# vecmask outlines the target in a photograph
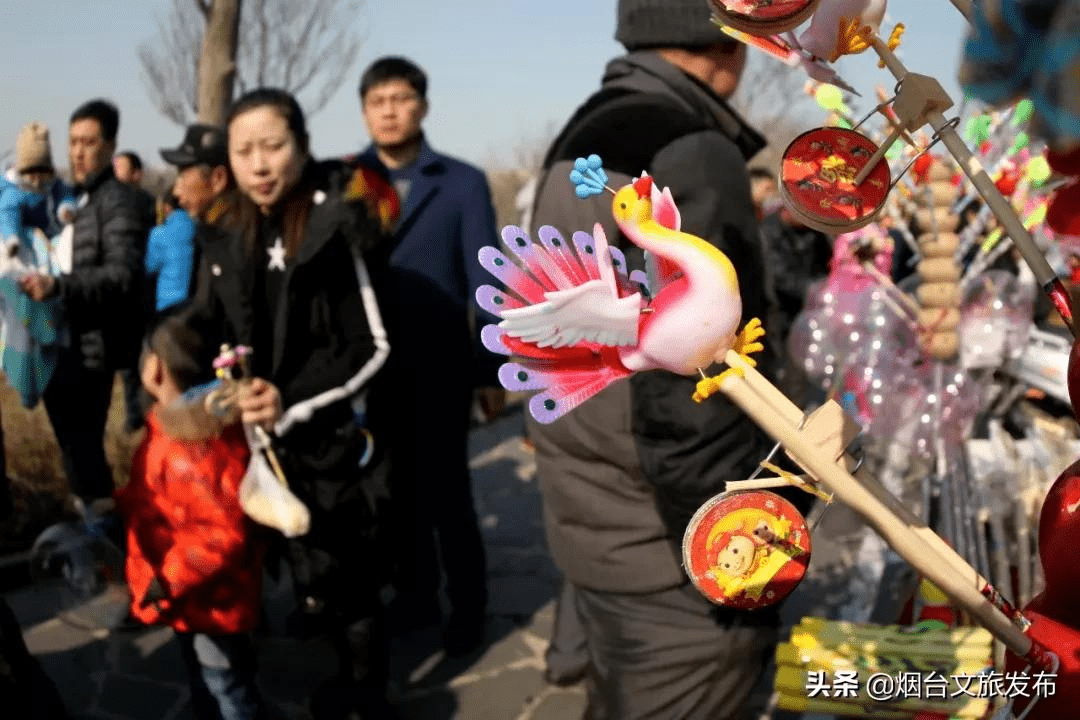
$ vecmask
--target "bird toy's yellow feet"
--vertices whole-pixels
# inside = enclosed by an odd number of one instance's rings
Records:
[[[712,395],[720,391],[721,385],[726,378],[732,375],[740,377],[744,377],[744,372],[742,368],[728,368],[718,375],[711,377],[704,377],[698,381],[695,391],[692,397],[695,402],[700,403]]]
[[[732,350],[745,360],[752,367],[756,366],[756,361],[750,357],[751,353],[761,352],[765,347],[758,340],[766,334],[759,318],[752,318],[738,334],[732,346]]]
[[[719,386],[718,377],[704,377],[696,383],[696,388],[692,398],[695,402],[700,403],[712,395],[719,391]]]
[[[756,361],[749,355],[764,350],[764,345],[757,341],[766,334],[759,319],[753,317],[737,335],[730,349],[737,354],[751,367],[756,366]],[[702,371],[702,378],[697,384],[693,397],[694,401],[700,403],[720,390],[721,385],[725,379],[731,376],[744,377],[744,369],[740,367],[730,367],[714,377],[706,377]],[[717,361],[722,361],[723,357],[716,357]]]

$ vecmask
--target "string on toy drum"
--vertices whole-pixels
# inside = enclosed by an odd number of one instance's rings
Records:
[[[936,130],[929,143],[914,154],[907,164],[897,175],[890,186],[890,191],[896,187],[899,182],[911,168],[920,156],[924,155],[942,140],[942,135]],[[958,116],[945,122],[950,127],[954,128],[958,126],[960,122],[960,117]]]
[[[810,490],[804,487],[798,482],[793,482],[790,478],[798,477],[782,470],[772,462],[784,445],[780,442],[776,442],[748,479],[747,481],[735,481],[740,482],[755,481],[766,468],[784,478],[784,486],[793,485],[824,500],[827,504],[812,522],[808,521],[808,529],[812,531],[819,526],[827,511],[832,506],[835,495],[831,493],[826,494],[821,488],[811,483],[806,483],[815,490]],[[798,424],[798,430],[804,429],[809,415],[803,413]],[[865,458],[864,452],[859,458],[855,469],[860,468]],[[704,377],[704,372],[700,371]]]

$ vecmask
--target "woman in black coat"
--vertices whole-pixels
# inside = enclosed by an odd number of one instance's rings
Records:
[[[341,677],[311,700],[316,717],[384,718],[391,715],[385,700],[389,649],[380,614],[380,579],[373,559],[380,554],[373,549],[375,517],[365,490],[372,475],[386,470],[380,457],[370,458],[361,423],[365,393],[390,352],[363,258],[379,251],[385,234],[366,205],[350,193],[351,173],[342,163],[316,163],[310,156],[304,116],[294,97],[282,91],[260,88],[241,97],[230,110],[227,122],[230,167],[236,184],[214,211],[211,225],[202,228],[203,255],[196,299],[221,320],[222,342],[251,346],[253,382],[240,401],[244,422],[258,423],[275,434],[278,453],[293,491],[308,505],[312,516],[310,533],[288,543],[300,613],[329,631],[341,655]]]

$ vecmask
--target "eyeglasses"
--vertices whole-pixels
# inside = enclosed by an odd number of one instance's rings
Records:
[[[419,95],[415,93],[374,96],[369,95],[365,102],[366,106],[375,109],[380,109],[387,105],[398,107],[409,105],[419,100]]]

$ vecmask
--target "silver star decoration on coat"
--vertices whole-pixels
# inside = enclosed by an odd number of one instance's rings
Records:
[[[266,249],[269,257],[268,269],[283,271],[286,269],[285,262],[285,249],[281,237],[278,237],[272,246]]]

